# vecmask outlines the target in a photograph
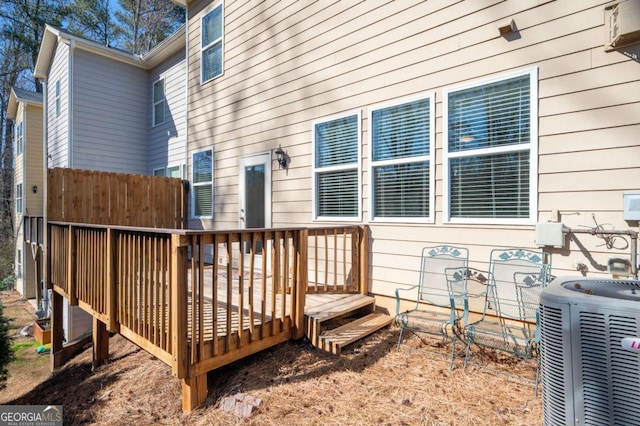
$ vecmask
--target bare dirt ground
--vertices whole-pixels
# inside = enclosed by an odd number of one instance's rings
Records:
[[[463,371],[461,358],[457,358],[455,371],[448,371],[448,360],[408,349],[395,350],[399,329],[390,327],[349,348],[340,357],[319,352],[304,341],[286,343],[209,373],[209,397],[203,406],[188,414],[181,413],[179,381],[171,375],[170,368],[120,336],[110,337],[110,361],[91,372],[91,346],[53,374],[49,374],[46,365],[41,369],[40,383],[29,390],[28,378],[14,378],[0,397],[1,402],[11,404],[63,404],[65,424],[136,425],[164,424],[203,425],[452,425],[542,425],[541,396],[535,397],[532,385],[471,367]],[[262,405],[250,418],[242,419],[219,409],[220,399],[238,392],[262,399]],[[483,356],[484,360],[530,378],[533,373],[532,365]],[[413,336],[408,340],[411,345],[442,353],[447,352],[437,341]]]

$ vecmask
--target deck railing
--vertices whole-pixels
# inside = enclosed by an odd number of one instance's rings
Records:
[[[215,368],[293,337],[302,337],[305,295],[309,292],[366,292],[367,244],[366,227],[299,228],[221,231],[197,231],[54,222],[48,222],[47,275],[50,287],[107,325],[108,330],[120,333],[171,366],[176,376],[183,378],[199,376]]]

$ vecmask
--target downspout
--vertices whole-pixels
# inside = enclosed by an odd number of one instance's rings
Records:
[[[189,147],[189,95],[188,97],[189,89],[189,11],[189,7],[186,5],[185,18],[185,69],[184,75],[185,83],[185,157],[185,174],[184,178],[188,181]],[[189,190],[187,194],[189,198],[186,202],[186,216],[184,219],[184,225],[188,230],[189,226],[189,222],[191,206],[191,194]],[[189,182],[188,188],[192,187],[191,182]]]
[[[42,275],[43,283],[45,284],[42,290],[43,295],[48,292],[48,275],[47,277],[48,263],[47,254],[48,250],[47,231],[47,214],[48,172],[48,112],[49,108],[48,101],[48,85],[47,80],[41,80],[43,91],[43,145],[42,149],[43,153],[42,201],[43,222],[42,231]],[[51,314],[49,311],[50,306],[42,306],[46,313],[50,318]],[[46,295],[47,300],[52,300]]]
[[[75,46],[75,40],[71,39],[69,43],[68,71],[67,76],[67,107],[68,139],[68,160],[67,162],[68,168],[73,168],[73,103],[73,77],[74,73],[73,66],[73,58]]]

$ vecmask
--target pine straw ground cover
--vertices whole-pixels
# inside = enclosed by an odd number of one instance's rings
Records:
[[[542,423],[541,398],[535,397],[532,385],[471,367],[463,371],[461,358],[456,359],[456,370],[448,371],[448,360],[408,349],[395,350],[399,329],[391,327],[377,333],[354,347],[348,348],[340,357],[319,352],[303,341],[285,343],[209,374],[209,397],[204,405],[190,414],[181,414],[179,381],[171,376],[169,367],[118,335],[110,338],[110,361],[91,373],[91,347],[87,349],[31,392],[9,403],[18,404],[64,404],[65,424],[146,425],[154,424],[225,425],[450,425],[538,425]],[[239,392],[262,399],[262,405],[250,418],[242,419],[218,409],[221,398]],[[484,359],[502,365],[515,373],[532,376],[534,368],[529,364]],[[448,349],[439,347],[438,341],[412,336],[408,341],[411,345],[425,347],[445,353]]]

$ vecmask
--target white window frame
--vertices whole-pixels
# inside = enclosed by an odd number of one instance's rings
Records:
[[[534,67],[500,75],[444,89],[443,94],[443,217],[444,223],[487,224],[516,225],[528,225],[535,224],[537,220],[538,178],[538,68]],[[498,82],[528,74],[530,85],[530,140],[528,144],[509,145],[490,148],[486,148],[457,152],[449,152],[448,112],[449,94],[455,92]],[[483,155],[529,151],[530,160],[529,181],[529,218],[456,218],[450,216],[451,189],[449,160],[453,158],[468,157],[475,157]]]
[[[61,111],[61,94],[60,81],[59,79],[55,82],[54,86],[55,94],[54,92],[55,106],[55,114],[57,118],[60,115]]]
[[[369,147],[368,152],[369,164],[368,171],[369,179],[368,183],[369,187],[369,201],[368,205],[370,220],[372,222],[409,223],[435,223],[435,111],[435,93],[431,92],[376,105],[369,108],[368,121]],[[374,111],[380,110],[425,99],[429,99],[429,123],[430,127],[429,136],[429,154],[424,156],[406,157],[396,159],[373,161],[373,155],[374,146],[373,135],[373,115]],[[429,210],[428,217],[419,218],[417,217],[377,217],[374,215],[375,211],[374,172],[374,167],[387,165],[412,163],[429,161]]]
[[[152,127],[155,127],[164,123],[165,123],[166,113],[166,86],[165,79],[166,78],[162,77],[152,83]],[[162,83],[162,97],[159,101],[155,99],[155,88],[158,83]],[[156,115],[156,106],[161,104],[163,105],[163,112],[162,121],[158,121]]]
[[[24,149],[24,120],[22,120],[14,126],[15,139],[16,151],[16,155],[20,155],[23,153]]]
[[[317,221],[338,222],[362,222],[362,128],[362,110],[354,110],[347,112],[317,119],[312,122],[312,207],[312,219],[315,223]],[[315,127],[319,124],[354,115],[356,115],[357,125],[357,160],[355,165],[351,164],[323,167],[320,168],[316,167],[316,144]],[[357,169],[357,214],[352,217],[319,216],[317,209],[317,177],[319,173],[326,172]]]
[[[191,217],[197,219],[212,219],[213,217],[215,207],[214,202],[215,198],[214,191],[214,171],[215,159],[213,149],[212,147],[193,151],[191,155],[191,162],[192,166],[191,171],[191,184],[192,188],[191,193]],[[206,152],[207,151],[211,151],[211,181],[195,183],[194,179],[194,172],[195,166],[194,156],[202,152]],[[195,203],[196,199],[195,194],[195,187],[200,186],[205,186],[210,185],[212,189],[212,209],[211,215],[199,216],[196,215]]]
[[[16,213],[19,214],[23,214],[23,204],[24,200],[23,195],[24,188],[22,183],[18,183],[17,185],[16,183],[16,192],[15,196],[16,202]]]
[[[17,251],[16,260],[16,274],[18,278],[22,278],[23,274],[23,262],[22,258],[23,256],[22,249],[18,249]]]
[[[169,172],[170,169],[175,169],[177,168],[180,173],[180,179],[184,179],[185,178],[184,173],[184,166],[181,162],[177,164],[169,165],[165,168],[165,176],[170,177]]]
[[[224,5],[222,1],[212,5],[204,11],[200,19],[200,81],[202,85],[224,75],[224,44],[225,32],[224,30],[225,26]],[[205,45],[203,42],[203,21],[205,17],[214,11],[217,7],[221,7],[222,31],[221,37],[216,39]],[[220,74],[215,75],[205,80],[204,73],[203,58],[206,51],[217,45],[217,44],[221,44],[221,55],[222,61]]]

